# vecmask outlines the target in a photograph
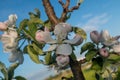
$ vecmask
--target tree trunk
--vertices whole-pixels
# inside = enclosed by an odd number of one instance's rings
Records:
[[[72,60],[71,56],[70,59],[70,63],[69,63],[73,74],[74,80],[85,80],[84,76],[81,69],[81,65],[78,61],[74,60]]]

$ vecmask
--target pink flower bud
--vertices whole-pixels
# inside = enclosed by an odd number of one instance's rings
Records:
[[[93,42],[97,44],[100,42],[100,33],[99,35],[98,31],[93,31],[91,32],[90,33],[90,37]]]
[[[109,55],[108,50],[104,48],[101,48],[99,51],[100,55],[104,57],[108,57]]]
[[[46,43],[52,41],[54,39],[52,39],[49,31],[43,31],[39,30],[36,32],[35,39],[40,43]]]
[[[7,26],[8,27],[5,23],[1,22],[0,23],[0,30],[3,31],[7,30]]]
[[[59,67],[64,67],[69,64],[69,57],[65,55],[60,55],[56,57],[56,60]]]

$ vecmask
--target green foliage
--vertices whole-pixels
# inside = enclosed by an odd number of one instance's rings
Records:
[[[50,53],[49,51],[47,54],[46,52],[45,59],[45,64],[49,65],[50,64],[53,62],[52,55],[51,51]]]
[[[92,49],[94,50],[89,50],[85,55],[87,61],[93,60],[91,59],[95,57],[94,56],[98,55],[97,54],[97,50]]]
[[[34,47],[32,48],[38,53],[36,54],[43,55],[43,52],[40,45],[39,47],[38,45],[34,43],[30,44]]]
[[[38,54],[34,49],[32,45],[28,45],[27,47],[27,51],[29,55],[33,62],[37,63],[38,64],[42,62],[39,60],[39,55]]]
[[[6,68],[5,64],[1,62],[0,63],[0,70],[4,77],[3,80],[12,80],[14,76],[14,72],[15,70],[19,65],[19,63],[17,63],[11,64],[9,68]]]
[[[95,57],[97,58],[93,58],[92,61],[92,67],[91,68],[97,71],[101,71],[103,66],[104,61],[103,60],[101,57]]]
[[[86,51],[89,50],[96,48],[95,47],[95,45],[93,43],[89,42],[85,43],[81,48],[81,53],[79,54],[81,54]]]
[[[28,80],[23,77],[21,76],[16,76],[15,79],[18,80]]]
[[[86,40],[87,39],[87,35],[85,31],[81,28],[75,27],[73,27],[73,31],[77,34],[81,36],[82,38]]]
[[[8,80],[8,72],[6,67],[4,63],[0,62],[0,70],[4,76],[5,79]]]
[[[15,63],[11,65],[8,69],[8,74],[9,80],[13,80],[12,79],[14,75],[14,71],[19,65],[19,63]]]

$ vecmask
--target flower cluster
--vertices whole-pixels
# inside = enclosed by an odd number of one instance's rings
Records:
[[[101,43],[103,46],[103,47],[99,49],[99,51],[100,55],[104,57],[108,57],[109,56],[109,51],[110,51],[112,51],[119,55],[120,55],[120,43],[118,39],[120,38],[120,36],[118,36],[112,37],[107,30],[104,30],[99,33],[98,31],[93,31],[90,33],[90,37],[93,42],[97,44]],[[108,52],[108,49],[106,48],[109,48],[109,50]]]
[[[3,48],[5,53],[10,53],[9,60],[11,62],[16,62],[18,60],[19,63],[22,64],[24,59],[23,58],[23,53],[19,50],[18,49],[18,35],[17,31],[15,27],[15,24],[17,19],[17,15],[15,14],[11,14],[8,18],[8,20],[4,22],[0,22],[0,30],[4,32],[3,33],[1,36],[0,40],[3,44]]]
[[[69,55],[71,55],[73,51],[71,44],[72,45],[77,46],[81,44],[83,42],[83,38],[79,35],[77,33],[73,39],[69,39],[67,38],[68,34],[72,31],[72,28],[69,24],[65,23],[60,23],[56,25],[54,30],[53,32],[55,36],[55,39],[52,39],[52,38],[49,31],[47,30],[46,32],[46,29],[43,31],[40,30],[36,32],[36,37],[35,35],[36,40],[40,43],[49,43],[50,45],[49,49],[46,51],[43,52],[54,51],[55,51],[55,53],[57,57],[56,56],[56,61],[59,67],[64,67],[68,65],[69,61]]]

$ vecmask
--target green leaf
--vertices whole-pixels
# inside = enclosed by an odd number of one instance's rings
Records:
[[[75,54],[73,53],[70,55],[73,60],[76,60],[77,59]]]
[[[97,54],[97,51],[95,50],[91,50],[89,51],[85,54],[85,56],[87,61],[89,61],[93,59]]]
[[[73,27],[73,31],[77,34],[81,36],[82,38],[86,40],[87,39],[87,35],[85,31],[81,28],[75,27]]]
[[[95,45],[93,43],[89,42],[85,43],[81,48],[81,50],[80,54],[81,54],[86,51],[89,50],[94,49]]]
[[[27,19],[23,19],[25,20],[21,21],[18,29],[18,34],[24,27],[24,30],[27,26],[29,20]]]
[[[11,65],[8,69],[8,74],[9,80],[13,80],[12,79],[14,75],[14,71],[19,65],[19,63],[15,63]]]
[[[34,43],[32,43],[32,45],[34,49],[38,54],[43,55],[43,53],[42,49],[39,48],[41,47],[37,47],[39,46]]]
[[[16,76],[15,79],[18,80],[27,80],[27,79],[21,76]]]
[[[37,30],[37,26],[34,24],[29,24],[28,22],[28,30],[33,37],[35,37],[35,34]]]
[[[0,70],[1,72],[4,76],[5,80],[8,80],[8,74],[7,69],[5,65],[5,64],[0,61]]]
[[[36,13],[36,17],[40,18],[41,14],[40,10],[37,8],[34,9],[34,10]]]
[[[45,64],[49,65],[50,64],[52,63],[52,55],[51,54],[53,53],[49,52],[47,54],[46,52],[45,59]]]
[[[29,24],[33,23],[31,24],[35,23],[33,24],[39,24],[43,25],[43,21],[41,19],[37,18],[33,18],[29,20]]]
[[[32,45],[28,45],[27,48],[28,53],[32,61],[38,64],[42,62],[39,60],[39,58],[38,53],[34,50]]]
[[[95,57],[97,58],[93,58],[92,61],[92,67],[91,68],[97,71],[101,71],[103,67],[103,61],[102,57]]]
[[[51,27],[51,22],[48,20],[47,19],[44,23],[44,26],[48,28],[49,30]]]

